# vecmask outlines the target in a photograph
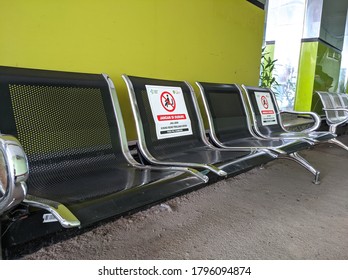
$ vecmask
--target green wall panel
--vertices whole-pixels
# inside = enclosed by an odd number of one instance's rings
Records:
[[[339,81],[340,69],[341,59],[341,55],[340,51],[336,50],[329,46],[323,43],[319,42],[318,47],[315,74],[313,90],[316,91],[324,91],[337,92]],[[313,96],[311,110],[320,114],[323,115],[322,106],[318,96],[315,93]]]
[[[18,0],[14,1],[2,1],[0,12],[0,65],[45,69],[97,73],[105,72],[113,79],[118,93],[129,140],[136,139],[135,128],[125,84],[121,78],[121,74],[180,80],[188,80],[192,85],[196,81],[242,83],[253,85],[258,85],[265,11],[245,0],[145,0],[108,0],[96,1],[92,0],[80,1],[62,0],[58,1],[36,0]]]
[[[311,109],[313,91],[315,72],[316,62],[317,58],[318,42],[303,42],[301,46],[300,58],[296,92],[294,109],[300,111],[310,111]]]
[[[269,54],[267,56],[271,58],[272,60],[274,59],[275,45],[276,44],[266,44],[265,47],[265,52]]]
[[[295,102],[295,110],[304,111],[313,111],[323,115],[322,105],[317,95],[312,93],[316,91],[325,91],[336,92],[338,87],[341,59],[341,53],[329,46],[319,41],[320,42],[302,42],[301,51],[298,76],[297,87]]]

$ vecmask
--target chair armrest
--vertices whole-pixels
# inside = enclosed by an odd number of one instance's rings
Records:
[[[334,119],[329,118],[327,114],[327,120],[333,123],[337,126],[344,124],[348,121],[348,115],[347,116],[343,119],[338,119],[335,123],[335,121],[332,120]],[[335,108],[323,108],[326,114],[327,111],[331,111],[336,112],[334,111],[346,112],[348,114],[348,110],[347,108],[339,107]]]
[[[309,128],[302,131],[300,132],[307,133],[317,130],[320,127],[321,123],[321,119],[319,115],[318,114],[313,112],[295,111],[289,111],[283,110],[285,111],[280,111],[281,114],[284,113],[296,115],[308,115],[312,118],[314,122],[313,126]]]
[[[13,136],[0,134],[0,215],[9,209],[22,202],[26,194],[27,190],[25,182],[29,175],[28,162],[27,157],[22,147],[17,139]]]

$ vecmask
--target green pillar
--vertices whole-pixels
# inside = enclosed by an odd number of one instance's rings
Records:
[[[298,76],[295,103],[295,110],[302,111],[313,111],[323,115],[322,106],[317,95],[312,93],[316,91],[325,91],[336,92],[338,88],[341,60],[341,51],[333,46],[331,46],[319,39],[317,40],[304,40],[302,41]]]
[[[266,41],[265,48],[265,52],[269,53],[268,54],[267,56],[271,58],[272,60],[274,59],[275,43],[274,41]]]
[[[315,75],[316,62],[318,46],[318,42],[302,42],[300,56],[296,92],[295,98],[294,109],[298,111],[310,111],[312,103],[312,98],[314,87],[314,83],[313,83]]]

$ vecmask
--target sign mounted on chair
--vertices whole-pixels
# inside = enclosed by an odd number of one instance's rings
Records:
[[[180,87],[172,87],[162,86],[146,85],[146,88],[151,109],[154,120],[156,127],[156,133],[158,139],[163,139],[187,135],[191,135],[192,133],[191,122],[187,110],[182,90]]]
[[[261,117],[262,125],[266,126],[269,125],[277,124],[277,120],[273,104],[273,100],[271,98],[270,93],[266,92],[255,92],[256,99],[260,113]]]

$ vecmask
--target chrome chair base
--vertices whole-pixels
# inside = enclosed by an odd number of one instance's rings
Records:
[[[296,152],[292,153],[287,156],[282,156],[278,158],[282,159],[286,159],[294,161],[301,165],[303,167],[312,174],[314,175],[314,179],[312,182],[317,185],[320,184],[320,171],[319,171],[313,167],[310,163]]]
[[[336,145],[341,148],[346,149],[344,150],[348,151],[348,146],[343,143],[335,138],[336,139],[332,139],[328,140],[328,144],[329,143]]]

